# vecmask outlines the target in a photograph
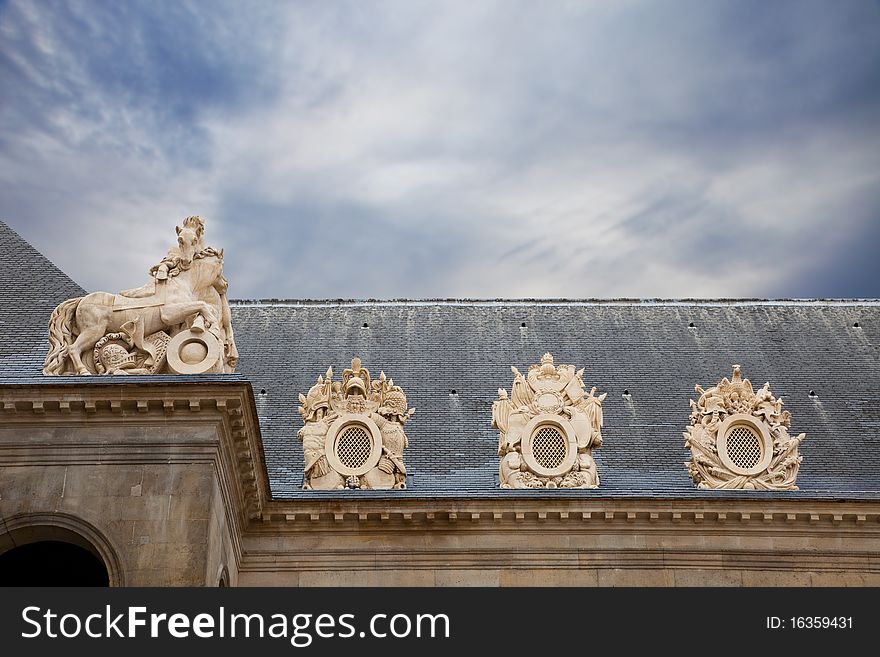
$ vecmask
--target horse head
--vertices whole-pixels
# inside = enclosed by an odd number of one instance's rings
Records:
[[[181,263],[184,269],[189,267],[201,246],[199,233],[193,228],[188,226],[183,228],[176,227],[177,234],[178,248],[180,255]]]

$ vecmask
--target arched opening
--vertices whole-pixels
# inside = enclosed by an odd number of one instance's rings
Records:
[[[117,554],[104,535],[84,520],[67,514],[40,513],[20,515],[5,519],[5,532],[0,532],[0,586],[124,586],[123,572]]]
[[[100,587],[109,585],[109,574],[102,560],[90,550],[72,543],[54,540],[29,543],[12,548],[0,555],[0,586],[91,586]]]
[[[217,586],[223,588],[230,586],[229,581],[229,577],[227,568],[225,566],[221,566],[218,578]]]

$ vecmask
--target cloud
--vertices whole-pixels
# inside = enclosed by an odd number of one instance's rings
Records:
[[[234,297],[619,296],[877,296],[880,280],[869,258],[850,257],[876,235],[880,192],[880,10],[866,3],[637,2],[487,3],[434,2],[264,3],[12,3],[0,7],[0,84],[17,92],[0,106],[0,215],[88,289],[134,287],[168,246],[173,224],[192,212],[208,218],[208,240],[224,248]]]

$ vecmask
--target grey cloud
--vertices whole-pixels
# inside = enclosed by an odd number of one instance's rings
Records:
[[[248,297],[251,290],[257,290],[261,298],[317,298],[347,296],[362,298],[442,296],[446,287],[443,279],[448,271],[468,264],[469,260],[479,256],[479,247],[469,249],[466,236],[444,233],[443,220],[425,209],[423,217],[425,224],[409,229],[367,207],[327,205],[323,200],[302,201],[282,206],[269,206],[260,202],[229,199],[219,217],[224,223],[229,252],[235,249],[253,256],[230,259],[225,269],[233,287],[230,294]]]
[[[880,281],[864,250],[876,236],[880,159],[880,13],[875,5],[855,2],[680,2],[606,3],[461,2],[212,3],[9,4],[0,9],[0,83],[18,92],[0,108],[0,214],[86,285],[99,280],[98,266],[65,259],[70,241],[117,256],[114,265],[131,280],[149,264],[130,257],[166,240],[157,233],[189,213],[207,214],[210,235],[223,240],[235,296],[676,296],[878,294]],[[815,239],[831,214],[849,238]],[[358,257],[374,265],[343,267]]]
[[[17,92],[14,102],[6,104],[0,117],[6,129],[40,130],[76,148],[114,148],[135,158],[149,159],[158,155],[193,166],[206,167],[210,156],[212,138],[201,122],[207,114],[234,115],[258,96],[271,103],[278,76],[271,66],[271,47],[279,41],[269,21],[261,21],[259,39],[253,41],[251,12],[236,15],[236,3],[212,3],[213,12],[208,13],[203,2],[80,2],[10,3],[2,10],[5,26],[0,54],[0,77]],[[148,139],[134,138],[139,130],[147,131]]]
[[[800,236],[798,247],[793,249],[792,257],[800,259],[800,265],[792,276],[779,280],[769,281],[764,293],[769,296],[837,298],[841,297],[872,298],[880,296],[880,259],[876,253],[880,242],[880,198],[866,203],[860,201],[827,210],[822,225]],[[808,250],[808,246],[816,243],[826,245],[820,251]]]

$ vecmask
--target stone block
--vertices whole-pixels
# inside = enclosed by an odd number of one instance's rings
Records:
[[[544,569],[538,569],[502,569],[499,574],[499,585],[503,587],[569,587],[596,586],[598,582],[596,569],[554,569],[550,568]]]
[[[675,585],[673,571],[666,569],[635,569],[614,568],[610,569],[599,569],[598,574],[598,586],[633,587],[666,587]]]
[[[500,585],[500,571],[497,569],[470,569],[466,570],[458,569],[435,569],[434,582],[435,586],[452,587],[466,587],[470,586],[489,587],[496,587]]]
[[[299,575],[299,586],[381,586],[385,587],[406,586],[435,586],[434,570],[337,570],[335,571],[301,571]]]
[[[800,587],[810,586],[812,582],[811,573],[803,571],[775,570],[742,570],[742,586],[767,587],[787,586]]]
[[[672,570],[673,575],[674,585],[678,587],[711,587],[742,586],[742,575],[741,571],[734,569],[692,569],[683,568]]]

